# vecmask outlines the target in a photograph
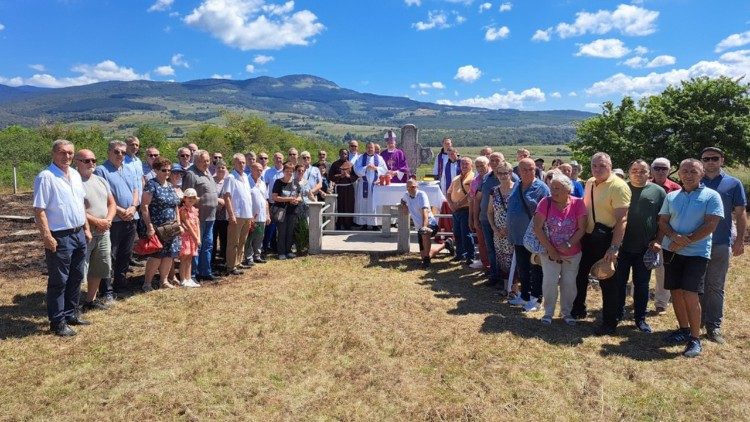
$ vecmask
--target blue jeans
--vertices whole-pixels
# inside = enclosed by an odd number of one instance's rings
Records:
[[[201,244],[197,256],[193,258],[192,275],[201,277],[212,276],[212,271],[211,266],[213,247],[213,229],[215,221],[203,221],[200,228],[201,232]]]
[[[456,244],[456,256],[460,257],[463,259],[469,259],[473,261],[474,255],[474,247],[473,242],[470,236],[469,225],[469,215],[468,208],[464,208],[456,211],[453,214],[453,231]]]
[[[275,242],[274,242],[277,232],[277,223],[272,222],[265,227],[265,231],[262,246],[264,251],[267,253],[272,250]]]
[[[603,304],[602,315],[607,317],[607,323],[613,325],[622,320],[624,313],[624,309],[626,297],[626,288],[630,273],[631,267],[633,272],[633,280],[634,320],[637,322],[645,319],[649,294],[649,284],[651,273],[645,266],[643,262],[643,255],[645,251],[638,253],[625,251],[621,250],[618,254],[618,260],[614,279],[608,283],[615,283],[612,296],[604,294],[607,283],[601,283],[603,298]],[[615,303],[607,303],[612,299]]]
[[[487,249],[488,260],[490,261],[490,274],[489,279],[492,281],[500,281],[500,275],[496,256],[496,252],[494,242],[494,233],[490,225],[489,221],[484,221],[480,220],[484,237],[486,249]]]
[[[80,286],[83,280],[87,245],[83,228],[74,233],[70,229],[51,233],[57,242],[57,248],[54,253],[45,248],[46,261],[48,272],[48,280],[46,297],[48,316],[51,323],[57,324],[70,317],[74,316],[78,306],[80,291]]]
[[[516,260],[516,267],[521,283],[521,296],[523,300],[529,301],[531,296],[541,300],[543,293],[542,289],[543,275],[542,266],[531,264],[531,253],[522,245],[514,245]]]

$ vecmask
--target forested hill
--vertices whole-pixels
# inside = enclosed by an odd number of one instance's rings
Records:
[[[141,117],[144,122],[171,125],[179,122],[206,122],[217,118],[222,110],[254,112],[283,127],[302,133],[306,132],[333,138],[332,131],[320,129],[333,124],[353,127],[356,133],[357,127],[398,127],[407,123],[416,124],[422,131],[420,137],[432,144],[432,133],[449,131],[457,137],[488,144],[533,143],[559,144],[572,140],[575,134],[574,123],[593,115],[587,112],[568,110],[541,111],[499,110],[442,105],[415,101],[407,98],[363,93],[341,87],[330,81],[312,75],[290,75],[278,78],[261,77],[244,80],[207,79],[182,82],[131,81],[127,82],[112,81],[68,88],[46,89],[25,86],[19,87],[0,86],[0,127],[16,124],[31,126],[44,122],[84,122],[91,124],[122,126],[125,115],[129,124]]]

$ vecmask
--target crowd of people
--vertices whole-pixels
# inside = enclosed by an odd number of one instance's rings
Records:
[[[266,262],[270,254],[280,260],[293,259],[302,248],[296,234],[307,227],[306,204],[336,192],[338,213],[374,214],[373,191],[383,176],[407,185],[402,204],[418,232],[423,267],[445,248],[453,260],[486,272],[486,286],[498,288],[509,303],[529,313],[542,311],[542,324],[552,324],[558,302],[563,323],[571,325],[588,316],[586,295],[593,276],[602,290],[602,317],[596,335],[612,335],[623,321],[628,282],[632,275],[635,328],[646,333],[653,331],[647,322],[650,272],[656,271],[655,314],[664,314],[671,302],[680,327],[667,340],[686,343],[685,356],[696,356],[701,352],[700,335],[702,326],[712,341],[722,342],[724,287],[730,256],[743,254],[742,236],[746,231],[745,192],[740,182],[722,170],[724,155],[719,148],[706,148],[699,159],[682,160],[676,170],[682,185],[668,178],[672,164],[665,158],[633,161],[625,172],[613,170],[611,157],[602,151],[591,158],[591,179],[580,181],[581,165],[556,159],[548,170],[525,149],[518,149],[515,166],[487,146],[477,158],[462,157],[447,137],[434,163],[433,175],[445,197],[443,204],[432,204],[406,163],[404,152],[396,147],[395,132],[386,131],[384,149],[369,141],[363,154],[353,139],[330,165],[325,151],[319,151],[316,164],[308,151],[264,152],[235,153],[227,163],[221,153],[201,150],[193,143],[179,149],[174,163],[153,147],[148,147],[143,161],[139,158],[140,142],[135,136],[109,142],[106,160],[100,164],[92,150],[75,151],[73,143],[59,139],[52,144],[52,164],[35,178],[33,203],[37,225],[44,241],[48,271],[47,308],[52,331],[62,337],[76,334],[70,325],[85,325],[80,312],[111,307],[118,292],[129,288],[127,274],[134,262],[134,251],[152,247],[146,256],[143,292],[158,288],[194,288],[223,276],[243,274],[243,270]],[[383,221],[376,217],[358,215],[337,218],[336,229],[378,230]],[[87,279],[86,296],[79,301],[81,281]],[[519,281],[507,292],[506,280]],[[437,210],[453,218],[435,218]]]
[[[705,147],[699,159],[685,159],[676,167],[681,185],[668,178],[672,165],[666,157],[655,158],[650,164],[642,159],[631,162],[626,172],[612,167],[611,157],[602,151],[591,156],[591,179],[579,180],[582,165],[557,159],[545,170],[543,159],[532,159],[529,150],[518,149],[515,167],[487,146],[475,160],[459,156],[450,139],[446,138],[433,170],[447,196],[445,204],[431,204],[416,180],[409,180],[402,204],[417,228],[423,267],[428,268],[436,254],[447,247],[454,260],[470,267],[485,270],[487,286],[498,288],[510,305],[519,306],[527,313],[542,311],[541,324],[551,325],[559,302],[561,320],[568,326],[588,317],[587,292],[593,280],[600,286],[602,295],[601,320],[594,335],[613,335],[624,321],[628,286],[632,275],[633,327],[644,333],[653,332],[647,321],[651,272],[656,274],[653,315],[664,315],[671,301],[679,326],[665,338],[667,342],[685,344],[684,356],[693,357],[701,354],[700,330],[705,327],[707,339],[724,344],[722,331],[725,282],[731,256],[743,255],[747,198],[741,182],[723,171],[724,153],[719,148]],[[434,210],[453,215],[450,224],[442,225]],[[453,232],[453,239],[431,241],[447,230]],[[508,292],[505,280],[510,280],[513,288]]]

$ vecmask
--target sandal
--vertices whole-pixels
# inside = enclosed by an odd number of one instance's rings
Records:
[[[144,283],[142,286],[142,290],[145,292],[149,292],[153,291],[153,287],[152,287],[151,283]]]
[[[163,288],[167,288],[172,289],[176,288],[175,286],[168,281],[167,280],[163,280],[165,281],[162,281],[161,286]]]

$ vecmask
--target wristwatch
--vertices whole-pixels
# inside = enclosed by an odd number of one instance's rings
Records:
[[[618,252],[620,247],[620,245],[613,244],[607,249],[610,251],[614,252]]]

